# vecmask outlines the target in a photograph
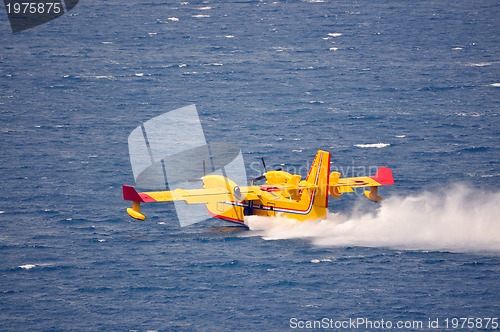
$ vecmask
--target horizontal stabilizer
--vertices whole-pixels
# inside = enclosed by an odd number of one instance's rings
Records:
[[[330,180],[329,191],[332,196],[338,199],[342,193],[347,193],[354,192],[355,188],[369,187],[370,190],[364,192],[366,197],[372,201],[377,202],[383,201],[382,199],[378,194],[378,186],[394,185],[394,181],[391,169],[386,167],[379,167],[375,176],[365,176],[346,178],[340,178],[340,172],[332,172],[330,175]]]

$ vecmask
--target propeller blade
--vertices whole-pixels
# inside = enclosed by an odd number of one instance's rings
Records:
[[[264,173],[267,172],[266,167],[265,160],[264,162],[264,157],[261,157],[261,159],[263,166],[264,169]]]
[[[262,175],[253,179],[252,181],[258,181],[266,178],[265,175],[265,174]]]

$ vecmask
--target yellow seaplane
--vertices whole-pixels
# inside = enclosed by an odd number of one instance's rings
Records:
[[[138,220],[146,220],[145,216],[141,211],[141,203],[151,203],[177,201],[183,201],[187,204],[205,204],[209,214],[213,217],[243,225],[245,216],[255,215],[262,216],[283,216],[301,221],[323,219],[327,216],[329,196],[340,198],[341,194],[352,192],[357,188],[367,187],[363,194],[370,200],[379,203],[382,199],[378,194],[378,187],[394,184],[391,168],[379,167],[374,176],[366,176],[342,178],[339,172],[330,172],[330,152],[319,150],[316,155],[306,178],[302,180],[300,175],[288,173],[282,170],[266,171],[260,180],[265,180],[265,184],[255,185],[253,180],[249,186],[240,186],[230,179],[220,175],[211,174],[202,177],[203,188],[197,189],[177,189],[166,191],[160,191],[138,192],[134,187],[126,185],[122,187],[124,200],[132,201],[132,207],[126,210],[131,217]]]

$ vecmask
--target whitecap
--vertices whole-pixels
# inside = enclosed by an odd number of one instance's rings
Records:
[[[483,113],[477,112],[465,113],[467,112],[459,112],[455,113],[457,116],[466,117],[479,117],[484,115]]]
[[[168,18],[167,19],[167,20],[172,21],[179,21],[179,18],[175,17],[170,17]]]
[[[463,50],[463,48],[461,47],[455,47],[453,48],[451,49],[456,51],[459,50]]]
[[[201,15],[192,15],[193,18],[208,18],[211,16],[209,15],[205,15],[199,14]]]
[[[342,36],[342,33],[328,33],[328,36],[333,37],[338,37]]]
[[[469,66],[474,67],[483,67],[492,65],[492,63],[488,62],[485,62],[481,63],[470,63]]]
[[[35,268],[38,265],[34,264],[27,264],[19,266],[18,265],[19,268],[28,270],[31,269]]]
[[[490,84],[490,86],[495,87],[500,87],[500,83],[494,83]]]
[[[4,214],[5,212],[6,211],[0,210],[0,214]]]
[[[223,37],[228,38],[233,38],[236,36],[232,35],[226,35]]]
[[[315,259],[311,260],[311,263],[315,263],[315,264],[323,262],[332,262],[332,260],[327,258],[325,259]]]
[[[144,75],[144,73],[135,73],[135,76],[139,77],[143,77]]]
[[[399,138],[404,138],[407,136],[405,135],[397,135],[394,137]]]
[[[114,77],[110,75],[98,75],[93,77],[96,79],[108,79],[112,80]]]
[[[382,148],[390,146],[390,144],[388,143],[372,143],[370,144],[357,144],[353,145],[356,147],[363,148]]]
[[[328,49],[331,51],[336,51],[339,49],[336,47],[332,47]]]
[[[213,8],[209,6],[205,6],[207,7],[201,7],[197,9],[199,10],[209,10]]]

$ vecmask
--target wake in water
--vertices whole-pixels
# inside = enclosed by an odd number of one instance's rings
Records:
[[[303,222],[281,217],[266,218],[268,217],[251,216],[245,221],[250,230],[266,239],[309,238],[314,244],[322,246],[351,246],[384,247],[415,250],[443,250],[456,252],[471,251],[487,251],[500,253],[500,192],[487,192],[472,189],[460,184],[440,193],[425,192],[414,196],[402,197],[392,197],[384,200],[376,212],[359,214],[355,212],[350,215],[331,213],[326,220],[307,222]]]

